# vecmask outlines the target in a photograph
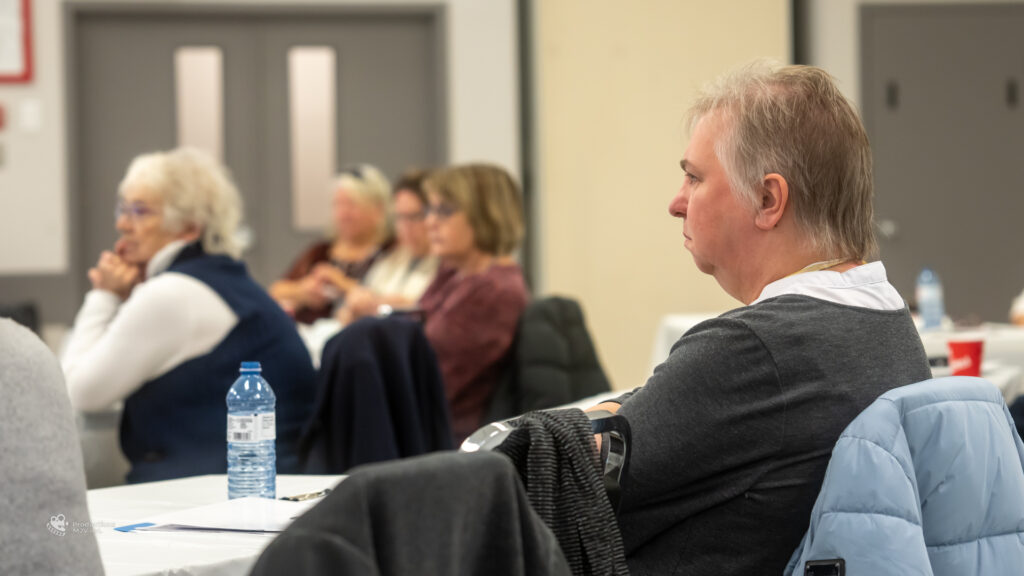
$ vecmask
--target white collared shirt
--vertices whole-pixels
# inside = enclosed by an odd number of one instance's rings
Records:
[[[151,258],[146,267],[147,279],[135,287],[128,299],[124,301],[110,291],[94,289],[87,293],[62,356],[62,363],[72,406],[81,411],[101,411],[126,398],[145,383],[192,359],[211,352],[237,324],[238,318],[228,305],[212,288],[191,276],[166,270],[186,245],[185,241],[174,241],[165,246]]]
[[[780,279],[765,286],[760,295],[752,304],[756,304],[767,299],[785,295],[803,295],[835,303],[877,310],[897,310],[905,308],[905,302],[896,289],[888,282],[885,269],[881,261],[857,266],[844,272],[820,271],[801,273]]]

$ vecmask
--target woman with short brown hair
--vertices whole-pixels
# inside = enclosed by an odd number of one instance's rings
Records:
[[[457,444],[478,427],[500,377],[503,362],[513,342],[519,318],[529,298],[521,269],[512,257],[524,234],[522,200],[517,184],[503,168],[485,164],[471,164],[446,168],[430,176],[424,184],[428,196],[427,223],[432,252],[441,259],[442,265],[437,277],[419,302],[426,313],[425,332],[437,354],[445,384],[452,422],[452,430]]]

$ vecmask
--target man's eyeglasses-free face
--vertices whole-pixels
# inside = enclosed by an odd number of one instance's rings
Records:
[[[115,221],[119,219],[123,216],[127,216],[132,221],[137,221],[151,215],[159,213],[159,210],[149,207],[142,203],[119,201],[115,207],[114,214]]]

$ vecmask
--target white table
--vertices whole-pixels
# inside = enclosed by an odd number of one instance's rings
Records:
[[[223,576],[248,574],[261,552],[273,540],[273,535],[189,532],[118,532],[113,527],[133,524],[163,514],[227,500],[227,484],[225,475],[207,475],[174,480],[89,490],[88,502],[93,528],[96,534],[105,571],[108,576],[165,575],[183,575]],[[317,491],[334,486],[341,480],[342,476],[317,476],[279,475],[277,481],[278,497]]]
[[[1011,403],[1024,392],[1024,329],[1010,324],[986,323],[971,331],[984,335],[982,376],[997,385],[1002,391],[1007,403]],[[931,358],[948,356],[948,339],[956,333],[951,329],[943,329],[937,331],[921,332],[921,339],[927,355]],[[941,375],[946,372],[935,368],[936,375]]]
[[[988,323],[981,325],[976,331],[984,335],[985,339],[983,354],[984,361],[992,361],[1002,365],[1017,367],[1024,371],[1024,329],[1010,324]],[[921,333],[922,342],[929,357],[944,356],[948,355],[947,342],[950,336],[954,334],[953,330],[946,329],[942,330]]]

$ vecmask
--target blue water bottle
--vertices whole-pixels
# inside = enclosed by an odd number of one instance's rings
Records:
[[[936,330],[941,328],[944,315],[943,291],[941,283],[934,271],[926,267],[920,273],[917,279],[916,290],[916,299],[923,331]]]
[[[226,395],[227,409],[227,459],[228,495],[229,499],[252,496],[272,499],[276,497],[276,453],[275,448],[276,430],[275,413],[276,397],[268,382],[261,377],[261,366],[259,362],[242,362],[238,379],[233,384]]]

